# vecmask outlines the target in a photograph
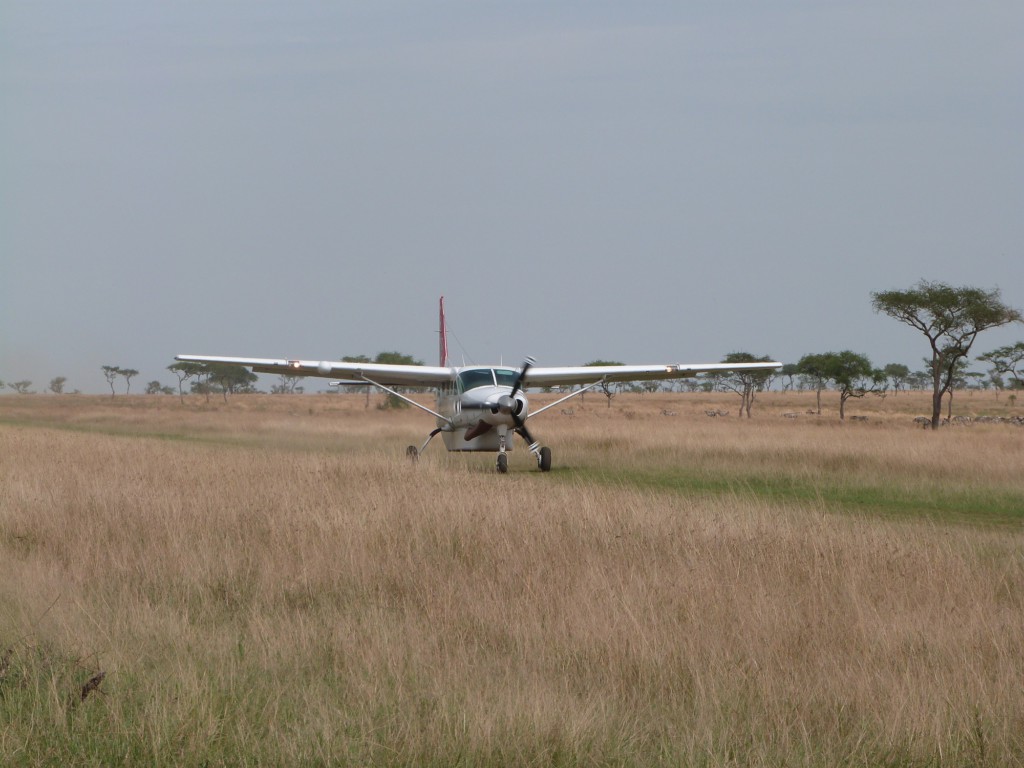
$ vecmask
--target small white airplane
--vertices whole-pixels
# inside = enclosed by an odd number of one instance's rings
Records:
[[[415,460],[437,434],[442,434],[447,451],[476,451],[497,452],[496,467],[501,474],[508,471],[507,451],[512,450],[511,432],[521,435],[536,458],[539,469],[545,472],[551,469],[551,449],[536,442],[526,426],[527,420],[604,383],[685,378],[701,373],[723,371],[754,371],[781,368],[779,362],[548,367],[538,367],[529,356],[519,368],[500,366],[449,366],[444,303],[440,298],[440,366],[430,366],[254,358],[178,355],[175,359],[185,362],[227,364],[247,367],[256,373],[335,378],[331,385],[370,385],[434,416],[437,425],[420,448],[410,445],[406,453]],[[525,387],[557,387],[578,385],[578,389],[531,413]],[[394,387],[428,387],[436,389],[436,409],[428,408],[398,391]]]

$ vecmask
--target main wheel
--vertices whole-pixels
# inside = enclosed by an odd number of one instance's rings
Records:
[[[551,449],[545,446],[540,448],[540,454],[538,462],[539,467],[542,472],[546,472],[550,470],[551,466]]]
[[[503,453],[499,453],[497,457],[496,468],[499,473],[506,473],[508,470],[508,459],[507,454]]]
[[[416,462],[419,457],[419,452],[416,446],[411,445],[406,448],[406,455],[412,462]]]

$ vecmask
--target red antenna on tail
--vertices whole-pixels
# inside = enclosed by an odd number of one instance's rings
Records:
[[[439,356],[440,360],[439,365],[445,368],[448,364],[448,352],[446,332],[446,324],[444,308],[444,297],[440,297],[439,320]]]

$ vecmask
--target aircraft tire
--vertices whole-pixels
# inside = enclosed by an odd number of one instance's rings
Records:
[[[540,453],[538,465],[541,471],[544,472],[550,471],[551,465],[551,449],[546,446],[540,448]]]
[[[508,469],[508,459],[507,454],[503,453],[499,453],[497,457],[497,461],[496,468],[499,473],[507,473]]]
[[[406,448],[406,456],[413,462],[418,461],[419,456],[419,452],[416,446],[411,445]]]

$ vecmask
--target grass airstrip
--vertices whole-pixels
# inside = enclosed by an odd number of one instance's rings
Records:
[[[543,475],[519,442],[506,475],[495,474],[489,454],[447,454],[436,441],[416,465],[405,460],[404,446],[423,442],[432,420],[416,410],[381,411],[359,394],[199,397],[4,395],[0,401],[0,759],[2,765],[516,765],[1013,766],[1024,757],[1024,427],[976,422],[930,432],[912,422],[929,404],[923,392],[852,402],[843,424],[828,392],[817,416],[814,393],[762,393],[749,420],[736,418],[738,398],[714,393],[588,396],[530,421],[530,430],[554,451],[554,469]],[[1008,417],[1019,413],[1003,394],[958,394],[953,414]]]

